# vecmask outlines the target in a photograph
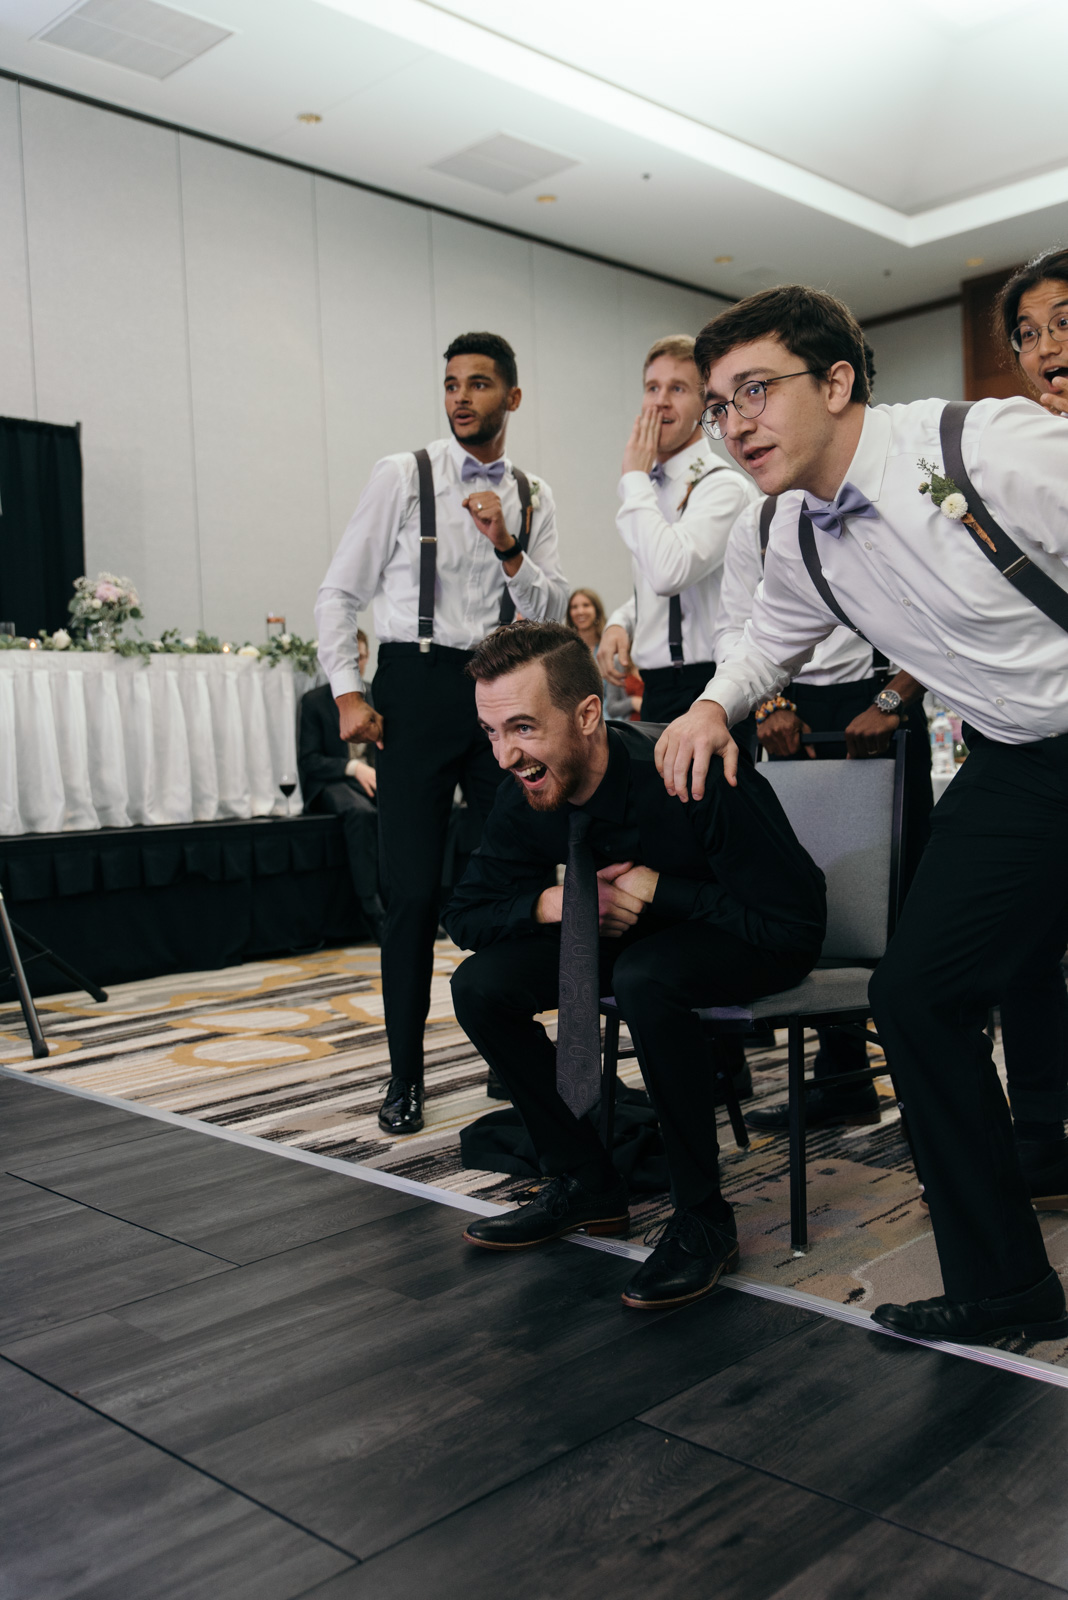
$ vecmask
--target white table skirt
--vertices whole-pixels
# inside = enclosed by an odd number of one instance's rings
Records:
[[[146,659],[100,654],[10,650],[0,653],[0,835],[179,823],[300,813],[302,803],[299,786],[287,804],[277,785],[286,771],[296,777],[296,717],[300,696],[317,681],[283,664],[273,668],[255,659],[233,655],[157,655]]]

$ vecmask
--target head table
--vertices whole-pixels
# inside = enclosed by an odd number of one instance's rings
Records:
[[[236,655],[161,654],[127,658],[111,653],[8,650],[0,653],[0,835],[284,816],[302,809],[299,785],[288,803],[278,788],[284,774],[296,781],[296,715],[301,695],[317,681],[284,663],[272,667],[262,660]]]

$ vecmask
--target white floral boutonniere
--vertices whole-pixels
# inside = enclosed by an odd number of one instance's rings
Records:
[[[926,478],[919,486],[920,494],[930,494],[933,504],[950,520],[962,522],[992,550],[997,551],[994,542],[969,513],[966,498],[952,479],[937,472],[936,468],[921,457],[917,463]]]
[[[704,456],[698,456],[692,461],[688,470],[685,492],[677,507],[677,512],[680,516],[685,510],[694,488],[708,470]]]
[[[688,482],[692,484],[696,483],[706,470],[706,463],[703,457],[697,457],[691,463],[688,474]]]
[[[531,493],[530,504],[532,510],[537,510],[540,504],[541,485],[539,480],[533,477],[530,481],[530,489]]]

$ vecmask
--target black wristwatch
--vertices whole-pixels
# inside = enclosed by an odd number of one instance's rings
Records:
[[[872,703],[879,711],[888,715],[901,713],[903,703],[901,695],[892,689],[884,688],[874,699]]]
[[[518,539],[514,539],[513,546],[509,549],[503,552],[494,546],[494,552],[498,560],[502,562],[509,560],[518,555],[522,554],[522,547]]]

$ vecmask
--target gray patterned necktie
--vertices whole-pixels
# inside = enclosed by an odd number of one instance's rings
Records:
[[[592,818],[577,809],[570,815],[568,853],[562,903],[556,1081],[561,1098],[577,1118],[583,1116],[598,1101],[601,1081],[600,1030],[598,995],[599,963],[599,923],[597,881],[593,856],[587,837]]]

